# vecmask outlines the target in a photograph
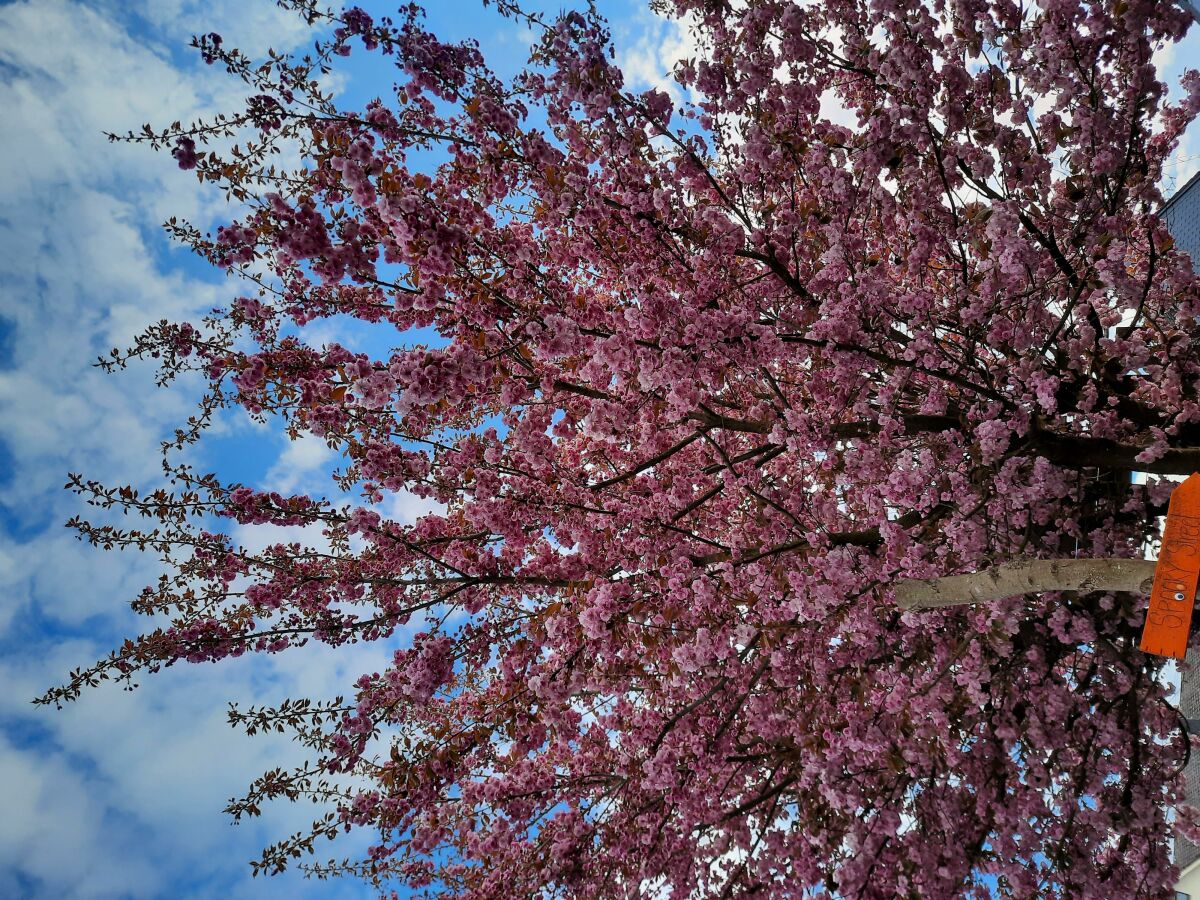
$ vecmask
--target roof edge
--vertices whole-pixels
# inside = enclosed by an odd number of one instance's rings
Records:
[[[1193,860],[1193,861],[1181,869],[1178,878],[1177,884],[1185,878],[1200,868],[1200,859]]]
[[[1197,187],[1200,182],[1200,172],[1196,172],[1180,189],[1176,190],[1169,200],[1165,203],[1159,211],[1160,216],[1164,215],[1176,202],[1191,190]]]

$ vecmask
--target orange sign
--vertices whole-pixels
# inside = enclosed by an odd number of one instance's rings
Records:
[[[1194,473],[1176,488],[1171,496],[1154,577],[1153,588],[1140,645],[1144,652],[1181,659],[1185,657],[1200,568],[1200,474]]]

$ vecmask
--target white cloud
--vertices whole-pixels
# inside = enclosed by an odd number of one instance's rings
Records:
[[[263,489],[288,495],[304,491],[313,491],[319,493],[328,489],[331,484],[327,473],[336,457],[335,453],[321,437],[306,433],[295,440],[288,442],[280,456],[264,478]]]
[[[248,3],[243,0],[148,0],[121,0],[110,6],[114,13],[127,12],[131,8],[150,22],[157,32],[174,41],[186,43],[191,36],[215,32],[221,35],[228,46],[235,46],[253,58],[262,56],[271,48],[290,48],[307,42],[309,30],[299,17],[279,8],[272,3]],[[340,8],[343,4],[339,2],[327,2],[321,6]]]
[[[85,897],[154,896],[165,888],[162,877],[147,860],[129,859],[118,845],[130,837],[120,825],[115,829],[105,821],[105,806],[92,795],[88,781],[60,754],[47,759],[21,750],[0,736],[0,770],[5,776],[5,815],[0,818],[0,894],[11,897],[26,896],[30,885],[18,882],[17,872],[23,873],[25,878],[36,877],[42,887],[61,896]]]
[[[277,702],[286,695],[323,697],[364,670],[386,663],[382,649],[349,653],[322,647],[265,661],[247,658],[213,666],[179,666],[161,673],[133,694],[108,685],[59,712],[29,708],[27,698],[44,686],[44,665],[0,664],[0,676],[9,688],[0,703],[5,722],[17,731],[48,732],[29,751],[0,744],[0,770],[10,804],[0,831],[0,870],[15,870],[36,881],[46,897],[212,896],[202,883],[211,877],[234,885],[248,875],[248,862],[265,844],[305,827],[312,818],[312,808],[285,803],[266,806],[263,817],[232,830],[221,812],[228,798],[242,793],[251,778],[268,768],[298,764],[306,752],[281,735],[248,737],[230,731],[219,697],[242,696],[253,702]],[[281,883],[260,881],[242,886],[249,896],[303,896],[297,874]],[[93,643],[71,642],[46,661],[61,670],[100,649]]]
[[[633,14],[630,21],[621,25],[621,33],[617,35],[618,63],[626,77],[629,87],[636,89],[654,88],[663,91],[677,101],[681,98],[680,88],[672,73],[678,61],[699,56],[698,34],[690,18],[683,20],[661,16],[643,8],[638,8]]]
[[[386,519],[406,525],[414,524],[419,518],[431,512],[444,513],[445,507],[433,500],[419,497],[406,491],[385,494],[383,503],[378,508],[379,514]]]
[[[158,226],[169,215],[183,215],[206,228],[225,204],[165,155],[105,140],[103,133],[193,117],[234,104],[244,91],[218,68],[202,66],[184,45],[189,32],[216,30],[255,53],[306,37],[306,29],[268,0],[221,0],[217,2],[29,0],[0,6],[0,104],[10,125],[0,138],[0,318],[6,355],[0,359],[0,432],[8,470],[0,475],[0,723],[0,780],[7,804],[0,820],[0,897],[370,896],[361,885],[310,885],[298,878],[250,881],[247,863],[264,845],[305,826],[313,810],[285,803],[268,810],[263,820],[233,830],[220,809],[265,768],[297,762],[304,752],[284,738],[241,737],[225,724],[224,697],[269,704],[288,696],[324,697],[344,689],[358,673],[386,663],[383,648],[311,648],[266,659],[242,658],[217,666],[177,666],[150,678],[133,694],[106,685],[58,713],[28,702],[77,666],[90,663],[142,626],[124,603],[156,574],[154,559],[133,554],[103,554],[78,543],[60,524],[83,505],[61,489],[68,470],[112,484],[158,482],[158,441],[191,412],[196,384],[158,391],[149,365],[106,376],[90,363],[158,319],[190,318],[231,298],[235,285],[189,267],[184,252],[166,250]],[[321,447],[307,441],[291,445],[270,471],[276,486],[306,488],[327,460]],[[236,420],[224,426],[235,434],[247,430]]]

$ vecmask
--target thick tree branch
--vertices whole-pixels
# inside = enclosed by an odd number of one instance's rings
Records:
[[[1200,469],[1200,448],[1173,448],[1166,450],[1160,458],[1145,463],[1136,459],[1147,448],[1120,444],[1110,439],[1059,435],[1040,430],[1033,439],[1033,450],[1058,465],[1070,468],[1096,467],[1108,469],[1145,472],[1155,474],[1189,475]]]
[[[993,601],[1024,594],[1048,591],[1115,591],[1147,593],[1151,590],[1156,563],[1150,560],[1111,558],[1107,559],[1075,559],[1023,560],[1006,563],[979,572],[935,578],[899,580],[895,586],[895,601],[905,609],[926,609]]]
[[[1099,468],[1122,471],[1138,471],[1156,474],[1190,475],[1193,471],[1200,471],[1200,447],[1168,448],[1157,460],[1140,462],[1138,458],[1147,448],[1143,446],[1121,444],[1110,439],[1078,435],[1065,435],[1039,429],[1033,432],[1024,447],[1029,451],[1065,468]],[[771,432],[771,423],[764,421],[727,417],[706,409],[692,414],[690,418],[708,427],[746,433],[767,434]],[[934,433],[963,429],[963,424],[958,417],[946,415],[909,415],[904,417],[904,430],[907,434]],[[877,421],[842,422],[832,426],[831,433],[838,439],[864,438],[879,433],[881,427]]]

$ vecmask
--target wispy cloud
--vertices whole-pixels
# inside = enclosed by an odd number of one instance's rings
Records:
[[[642,5],[637,5],[628,19],[615,23],[614,36],[619,47],[618,62],[632,88],[641,90],[652,88],[663,91],[676,100],[681,99],[681,90],[673,75],[674,67],[682,60],[697,57],[699,50],[696,31],[689,20],[671,19],[653,12]]]
[[[371,896],[362,885],[250,880],[248,862],[266,844],[306,825],[313,810],[284,806],[268,810],[263,819],[234,830],[220,809],[263,769],[300,760],[303,751],[283,738],[245,738],[227,727],[223,697],[268,704],[290,696],[328,696],[387,659],[382,648],[333,651],[320,647],[268,659],[241,659],[222,666],[180,666],[161,673],[132,693],[105,686],[59,713],[30,706],[29,700],[78,665],[91,662],[141,625],[123,603],[155,576],[154,560],[93,551],[74,540],[61,523],[81,507],[61,489],[68,470],[112,483],[154,483],[158,475],[158,442],[190,412],[198,384],[157,391],[149,365],[106,376],[89,364],[157,319],[191,318],[232,298],[235,287],[165,244],[159,225],[169,215],[183,215],[208,228],[223,204],[165,156],[105,140],[103,133],[187,118],[234,105],[242,91],[217,69],[199,65],[185,45],[190,32],[216,30],[253,53],[307,39],[305,27],[266,0],[145,0],[139,3],[33,0],[0,6],[0,106],[10,124],[0,135],[0,344],[0,455],[6,469],[0,476],[0,760],[6,807],[0,822],[0,897]],[[277,442],[284,450],[266,476],[276,489],[310,488],[329,456],[322,444]]]

